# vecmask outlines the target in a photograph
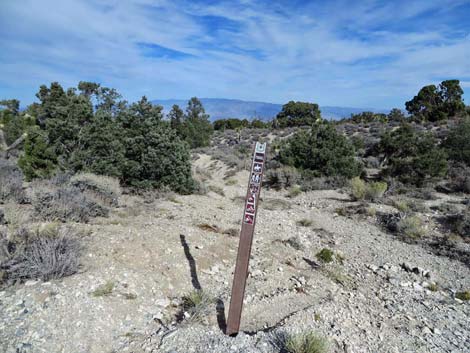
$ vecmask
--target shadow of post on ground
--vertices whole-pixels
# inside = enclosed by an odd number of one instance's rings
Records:
[[[202,291],[202,287],[198,278],[196,262],[190,251],[189,245],[184,234],[180,234],[180,241],[184,251],[187,260],[189,265],[190,270],[191,282],[194,289],[198,291]],[[216,312],[217,322],[219,327],[222,332],[226,333],[226,325],[225,306],[223,301],[220,297],[216,301]]]

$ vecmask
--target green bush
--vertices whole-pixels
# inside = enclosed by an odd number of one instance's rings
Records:
[[[464,301],[470,301],[470,290],[467,291],[457,292],[455,296],[457,298]]]
[[[318,104],[305,102],[299,102],[289,101],[288,103],[283,105],[281,112],[278,113],[273,123],[277,127],[283,128],[287,127],[298,126],[312,125],[317,121],[321,119],[321,113]]]
[[[122,184],[134,187],[150,187],[159,188],[165,186],[182,193],[188,193],[194,190],[195,184],[191,174],[191,165],[188,145],[177,136],[177,130],[171,128],[167,122],[163,121],[162,107],[153,105],[144,97],[139,101],[129,105],[124,102],[118,101],[121,97],[116,91],[90,82],[80,82],[78,89],[65,90],[55,81],[49,87],[41,86],[37,96],[41,102],[30,109],[36,114],[37,126],[30,127],[24,146],[24,155],[19,159],[19,164],[28,181],[35,178],[45,178],[51,176],[56,169],[74,172],[86,171],[118,178]],[[207,144],[212,128],[199,101],[192,99],[187,110],[187,121],[191,126],[190,137]],[[203,130],[208,126],[209,130]]]
[[[358,177],[356,177],[351,180],[351,192],[353,197],[357,200],[361,200],[365,198],[366,192],[366,184],[363,180]]]
[[[383,182],[377,182],[367,183],[358,177],[356,177],[351,180],[351,193],[354,199],[359,200],[367,200],[374,201],[381,198],[387,189],[387,183]]]
[[[353,147],[347,138],[337,132],[332,124],[327,122],[321,122],[313,125],[311,131],[300,131],[283,143],[279,152],[279,159],[281,163],[298,168],[312,171],[317,176],[344,176],[350,178],[360,175],[363,166],[355,160],[355,152]]]
[[[450,130],[449,134],[443,143],[443,145],[447,152],[449,156],[449,158],[458,162],[462,162],[469,166],[470,166],[470,117],[463,120],[453,128]]]
[[[374,201],[378,199],[383,198],[382,197],[387,189],[387,183],[385,182],[371,182],[373,183],[368,183],[366,189],[365,198],[368,200]]]
[[[384,154],[388,162],[383,173],[387,176],[396,177],[400,182],[412,184],[420,186],[429,181],[441,179],[446,174],[448,166],[447,161],[447,156],[444,150],[438,146],[436,139],[431,134],[415,132],[411,125],[405,124],[398,129],[392,132],[386,133],[382,138],[379,148]]]
[[[329,263],[333,261],[334,253],[333,251],[327,248],[323,248],[321,251],[316,254],[317,259],[325,263]]]
[[[57,159],[55,154],[49,143],[46,132],[38,128],[40,127],[34,127],[29,129],[24,144],[24,154],[19,158],[18,163],[27,181],[29,181],[35,178],[46,178],[51,176],[54,172],[57,166]]]

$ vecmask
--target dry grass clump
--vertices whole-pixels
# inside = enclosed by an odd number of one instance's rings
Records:
[[[121,188],[117,179],[107,176],[98,175],[90,173],[80,173],[73,176],[70,180],[70,184],[83,192],[88,192],[97,197],[101,201],[108,205],[113,206],[118,206],[118,200],[122,193]]]
[[[2,253],[0,257],[0,271],[5,282],[10,283],[27,279],[38,279],[47,280],[60,278],[74,274],[78,271],[80,264],[79,260],[81,251],[80,243],[77,237],[67,228],[55,226],[50,226],[33,232],[29,231],[24,228],[14,233],[10,238],[4,230],[0,235],[0,243],[2,246]]]
[[[354,177],[350,183],[351,193],[354,199],[359,200],[366,200],[375,201],[383,197],[384,194],[387,189],[387,183],[383,182],[377,182],[367,183],[358,177]]]
[[[220,195],[221,196],[225,196],[225,192],[224,192],[223,188],[220,187],[215,185],[210,185],[208,186],[208,190],[209,190],[215,193]]]
[[[295,223],[299,226],[305,227],[309,227],[312,226],[313,222],[312,220],[307,218],[304,218],[299,220]]]
[[[269,210],[283,210],[290,209],[292,205],[288,202],[284,200],[280,199],[266,199],[262,204],[262,208]]]
[[[302,193],[301,187],[299,185],[295,185],[291,187],[288,192],[287,197],[292,198],[294,198],[298,196]]]
[[[268,169],[266,174],[265,181],[266,185],[276,189],[281,189],[291,187],[295,185],[299,182],[301,176],[299,172],[296,168],[284,166],[279,168],[273,169]]]
[[[236,179],[228,179],[225,183],[225,185],[230,186],[237,185],[238,183]]]
[[[451,231],[456,234],[465,238],[470,238],[470,208],[469,208],[461,212],[444,216],[441,222]]]
[[[19,203],[24,203],[28,201],[26,194],[23,188],[23,176],[21,172],[16,165],[0,160],[0,203],[12,201]]]
[[[210,307],[215,301],[215,299],[203,290],[194,290],[183,296],[182,307],[182,315],[187,317],[191,322],[202,322],[207,317],[210,312]]]
[[[240,232],[240,230],[238,229],[232,228],[228,228],[230,229],[225,229],[223,232],[223,234],[230,235],[228,236],[234,237],[238,237]]]
[[[216,225],[211,225],[207,223],[201,223],[203,224],[198,224],[197,227],[202,230],[215,233],[220,233],[222,232],[220,228]]]
[[[115,285],[116,284],[112,281],[107,281],[107,282],[95,289],[91,294],[93,297],[97,297],[108,296],[113,292]]]
[[[455,295],[456,298],[465,301],[470,301],[470,290],[466,290],[468,291],[457,292]]]
[[[290,334],[286,332],[282,331],[273,334],[271,341],[277,350],[281,353],[326,353],[329,351],[328,344],[327,340],[313,331],[308,331],[296,334]]]
[[[34,207],[35,214],[41,219],[47,221],[59,221],[64,222],[68,221],[83,222],[87,223],[91,217],[108,216],[109,209],[86,195],[77,187],[61,187],[55,190],[38,192],[32,202]]]
[[[410,238],[419,238],[425,235],[425,231],[422,220],[416,216],[408,216],[399,220],[397,224],[397,231],[403,235]]]

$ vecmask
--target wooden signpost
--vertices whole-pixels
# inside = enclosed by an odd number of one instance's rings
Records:
[[[250,257],[258,204],[266,155],[266,143],[262,144],[257,142],[255,147],[248,185],[247,195],[245,201],[236,266],[234,275],[231,298],[226,331],[227,335],[234,335],[238,333],[240,324],[246,281],[248,274],[249,259]]]

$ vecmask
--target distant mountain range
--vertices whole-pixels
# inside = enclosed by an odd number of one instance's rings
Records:
[[[265,120],[269,120],[276,116],[282,109],[282,104],[278,104],[262,102],[248,101],[232,99],[214,98],[200,98],[201,101],[206,111],[210,116],[211,121],[228,118],[244,118],[251,119],[256,117]],[[382,109],[360,108],[329,106],[320,106],[320,108],[323,118],[330,119],[340,119],[358,113],[365,111],[370,111],[378,113],[388,113],[390,110]],[[153,100],[152,103],[164,106],[164,112],[166,115],[174,104],[179,105],[184,111],[188,100],[178,99],[169,99],[165,100]]]

